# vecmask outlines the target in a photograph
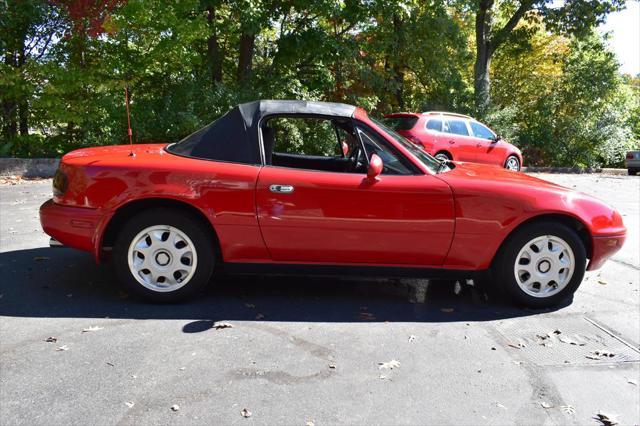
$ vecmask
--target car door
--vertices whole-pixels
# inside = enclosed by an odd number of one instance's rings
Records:
[[[256,189],[256,202],[258,219],[263,238],[273,260],[278,262],[391,265],[439,266],[444,260],[453,235],[454,214],[452,194],[449,186],[435,176],[418,174],[409,167],[409,173],[402,174],[408,160],[390,147],[388,141],[370,129],[361,128],[356,131],[359,140],[366,136],[384,152],[377,152],[387,164],[378,180],[369,180],[364,171],[349,173],[302,169],[269,165],[261,168]],[[370,147],[362,159],[365,163],[375,151]]]
[[[443,130],[444,132],[442,136],[446,143],[441,149],[447,149],[453,156],[453,160],[472,162],[476,161],[477,153],[476,141],[474,139],[470,134],[465,119],[461,118],[448,117],[445,122]]]
[[[476,162],[481,163],[503,165],[501,164],[505,157],[505,149],[503,144],[495,140],[496,135],[488,128],[480,123],[472,120],[468,123],[476,144]]]

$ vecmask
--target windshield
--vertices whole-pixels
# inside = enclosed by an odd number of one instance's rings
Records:
[[[436,159],[429,154],[425,152],[414,144],[379,121],[370,117],[370,118],[375,124],[400,143],[416,157],[422,163],[430,170],[436,173],[448,170],[450,169],[442,164],[444,163]]]

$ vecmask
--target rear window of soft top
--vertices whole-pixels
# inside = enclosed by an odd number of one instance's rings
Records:
[[[383,121],[386,125],[394,130],[398,131],[409,130],[413,128],[418,120],[418,117],[412,116],[394,116],[392,117],[386,117]]]

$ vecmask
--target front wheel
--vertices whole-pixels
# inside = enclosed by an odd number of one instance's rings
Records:
[[[114,248],[114,265],[119,279],[132,293],[146,299],[158,302],[173,302],[185,299],[204,287],[211,277],[215,261],[214,246],[209,230],[198,221],[185,214],[172,210],[162,208],[145,211],[135,216],[127,222],[118,236]]]
[[[526,225],[519,229],[505,242],[498,255],[492,269],[500,287],[517,303],[534,308],[542,308],[555,306],[573,294],[579,286],[584,276],[586,264],[586,251],[580,238],[574,230],[559,223],[551,222],[539,222]]]
[[[517,156],[513,155],[512,155],[507,158],[507,159],[504,166],[506,169],[514,171],[520,171],[521,165],[519,160]]]

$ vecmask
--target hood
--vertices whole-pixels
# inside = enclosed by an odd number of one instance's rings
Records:
[[[454,162],[455,166],[453,169],[445,173],[438,174],[438,177],[448,183],[450,183],[461,178],[470,179],[476,181],[490,181],[493,183],[497,181],[506,184],[540,187],[558,190],[573,191],[563,186],[520,172],[511,171],[498,166],[482,164],[461,162]]]

